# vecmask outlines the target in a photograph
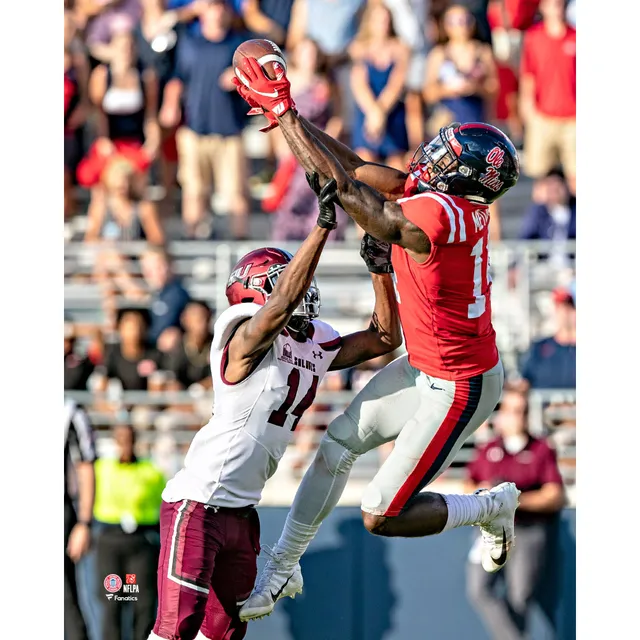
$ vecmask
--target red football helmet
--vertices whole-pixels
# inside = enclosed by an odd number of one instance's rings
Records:
[[[293,256],[288,252],[279,248],[265,247],[250,252],[240,259],[233,269],[229,277],[226,288],[226,295],[230,305],[248,302],[264,305],[272,293],[278,278]],[[301,303],[294,312],[289,326],[296,331],[301,331],[305,329],[310,320],[318,316],[320,308],[320,294],[314,278]]]

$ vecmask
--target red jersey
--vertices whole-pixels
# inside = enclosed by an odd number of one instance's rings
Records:
[[[490,216],[487,205],[473,203],[461,198],[433,192],[426,192],[397,200],[406,218],[423,230],[429,238],[432,246],[430,254],[425,263],[418,263],[400,246],[392,245],[392,257],[401,319],[409,361],[416,368],[429,375],[448,380],[464,379],[483,373],[496,365],[499,358],[494,331],[491,320],[491,282],[488,272],[488,228]]]
[[[576,118],[576,30],[567,25],[564,36],[557,38],[551,36],[547,33],[543,24],[536,24],[524,34],[521,57],[521,76],[530,75],[534,77],[536,110],[547,117],[566,118]]]

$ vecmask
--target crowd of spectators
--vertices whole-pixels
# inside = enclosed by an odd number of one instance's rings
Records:
[[[172,240],[249,240],[263,243],[303,240],[317,219],[317,200],[279,131],[257,132],[267,121],[246,116],[247,107],[231,85],[233,52],[242,40],[261,37],[275,41],[285,52],[293,96],[301,114],[369,159],[404,168],[416,147],[447,122],[483,120],[497,125],[511,136],[522,157],[522,179],[499,206],[492,206],[491,240],[547,241],[536,262],[544,275],[543,321],[526,344],[516,341],[517,360],[495,417],[478,430],[466,474],[468,489],[514,479],[524,491],[516,527],[522,552],[497,579],[479,571],[473,551],[469,557],[468,594],[490,633],[525,638],[527,614],[551,544],[551,528],[564,497],[557,456],[562,470],[575,463],[575,455],[562,453],[575,445],[575,406],[569,397],[576,384],[576,293],[572,243],[576,236],[576,59],[575,0],[75,0],[64,0],[64,214],[68,240],[91,251],[90,269],[67,272],[68,282],[96,284],[100,292],[99,322],[65,316],[64,355],[65,392],[92,392],[86,408],[97,431],[109,430],[114,447],[96,466],[95,545],[101,574],[135,572],[152,584],[159,498],[164,478],[173,476],[192,433],[209,419],[213,399],[209,352],[217,309],[182,278],[170,250]],[[298,478],[311,460],[319,435],[344,405],[326,394],[359,391],[391,356],[325,376],[318,398],[299,423],[289,469]],[[531,264],[511,263],[494,280],[496,298],[501,284],[506,294],[494,308],[507,321],[498,338],[532,324],[533,307],[523,304],[519,283],[533,299]],[[530,433],[529,398],[543,390],[561,394],[543,404],[546,433]],[[156,595],[149,591],[134,612],[134,637],[146,637]],[[332,243],[353,242],[360,232],[340,209]],[[112,607],[103,618],[103,638],[124,638],[118,609]],[[117,494],[117,486],[129,487],[134,472],[139,492]],[[128,251],[121,243],[142,242],[143,251]],[[390,442],[377,452],[381,463],[394,446]],[[146,394],[146,401],[128,400],[135,392]],[[127,528],[132,512],[139,526]],[[117,552],[122,564],[108,564]]]
[[[266,241],[300,241],[315,221],[317,202],[278,128],[261,135],[265,151],[260,158],[252,154],[251,141],[266,121],[246,116],[247,107],[233,89],[231,62],[235,48],[247,38],[268,37],[284,49],[294,98],[301,113],[366,158],[404,168],[415,147],[449,121],[485,120],[504,128],[521,151],[523,178],[518,186],[518,217],[514,239],[550,241],[551,250],[541,257],[559,272],[568,266],[567,244],[576,238],[575,149],[575,2],[488,0],[65,0],[65,221],[84,220],[82,237],[75,240],[97,248],[90,278],[101,289],[103,322],[98,326],[81,326],[70,317],[65,331],[65,389],[95,392],[95,407],[113,423],[136,408],[118,401],[120,391],[188,391],[193,399],[192,409],[166,396],[154,411],[138,411],[138,427],[151,428],[158,411],[174,417],[166,423],[198,428],[208,417],[204,400],[211,384],[207,355],[216,309],[193,294],[171,267],[170,241],[228,238]],[[556,326],[552,336],[534,342],[522,356],[515,385],[524,390],[575,387],[575,287],[549,289]],[[313,447],[311,434],[325,418],[312,419],[312,410],[328,417],[336,407],[315,405],[301,428],[296,468],[303,467]],[[373,364],[345,375],[326,378],[327,390],[356,391],[372,370]],[[341,211],[332,243],[356,237],[358,231]],[[142,241],[147,247],[140,256],[122,251],[122,241]],[[492,209],[492,240],[500,240],[502,212]],[[257,217],[270,221],[266,228],[251,224]],[[526,7],[515,16],[514,5]]]
[[[514,29],[513,0],[89,0],[65,0],[65,218],[88,214],[85,241],[100,239],[142,239],[161,245],[166,239],[165,223],[179,215],[182,225],[169,225],[173,237],[184,238],[251,237],[251,217],[269,212],[273,239],[300,239],[314,208],[277,130],[268,134],[266,158],[252,159],[247,130],[259,126],[231,85],[231,60],[238,43],[252,37],[269,37],[284,48],[296,102],[307,117],[354,148],[362,157],[404,167],[416,146],[446,122],[483,120],[502,126],[522,150],[524,175],[542,182],[548,174],[566,176],[569,193],[575,197],[575,2],[539,0],[539,19]],[[90,194],[85,207],[80,204],[78,193]]]

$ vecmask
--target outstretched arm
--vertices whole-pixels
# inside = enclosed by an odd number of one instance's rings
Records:
[[[304,118],[298,115],[298,120],[311,136],[323,144],[342,166],[350,177],[358,180],[377,190],[389,200],[395,200],[403,196],[407,174],[394,168],[381,164],[365,161],[346,145],[336,140]]]
[[[301,302],[311,282],[323,249],[331,230],[315,227],[280,276],[268,301],[257,313],[239,327],[230,341],[225,376],[228,381],[236,383],[245,379],[268,350],[278,335],[282,331]]]
[[[266,131],[280,124],[285,134],[285,128],[295,127],[302,132],[306,132],[307,141],[323,144],[344,168],[350,177],[361,181],[376,189],[389,200],[395,200],[402,196],[407,175],[403,172],[383,165],[365,162],[350,149],[293,112],[294,103],[290,94],[290,84],[286,76],[273,80],[268,78],[257,60],[250,58],[245,58],[240,66],[235,69],[236,77],[232,80],[240,95],[252,108],[249,114],[264,113],[270,122],[269,126],[261,130]],[[303,145],[294,146],[290,144],[291,150],[309,174],[319,165],[308,159],[308,154]]]
[[[352,178],[325,145],[309,133],[293,110],[289,110],[278,120],[284,136],[290,148],[300,163],[308,173],[315,172],[319,174],[321,185],[332,178],[336,180],[339,203],[348,215],[362,228],[376,238],[393,244],[397,244],[421,256],[430,253],[430,243],[425,233],[405,217],[399,205],[386,199],[379,193],[360,180]]]
[[[320,203],[320,213],[317,225],[312,231],[279,277],[267,302],[256,314],[239,326],[229,343],[228,356],[225,372],[226,379],[233,383],[241,382],[250,374],[271,346],[278,335],[286,326],[295,310],[300,304],[311,283],[316,268],[330,232],[335,226],[335,207],[331,201],[335,194],[335,186],[333,182],[328,182],[318,196]]]

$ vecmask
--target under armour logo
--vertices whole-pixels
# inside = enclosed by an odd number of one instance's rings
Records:
[[[317,352],[313,351],[313,355],[314,359],[320,358],[321,359],[323,358],[323,354],[321,351]]]

